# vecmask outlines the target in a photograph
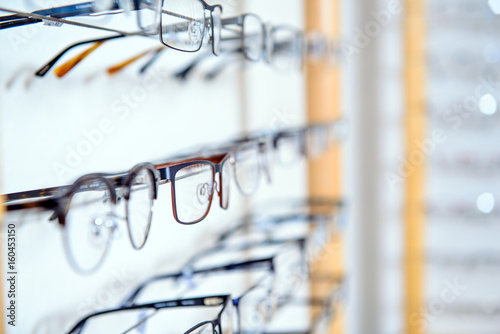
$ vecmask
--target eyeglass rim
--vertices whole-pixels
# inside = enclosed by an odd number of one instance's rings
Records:
[[[123,306],[116,308],[102,310],[85,316],[78,321],[71,329],[68,333],[76,333],[77,330],[81,331],[85,325],[85,322],[94,317],[110,313],[131,310],[151,308],[158,310],[163,309],[167,309],[181,307],[193,307],[202,306],[204,307],[223,306],[217,318],[211,321],[205,321],[201,322],[187,330],[186,333],[190,333],[195,329],[202,325],[209,323],[215,324],[216,322],[220,324],[220,318],[227,305],[231,300],[231,295],[226,294],[224,295],[209,295],[196,297],[171,300],[156,301],[151,303],[138,304],[134,304],[127,306]],[[205,302],[207,299],[211,299],[214,298],[219,298],[223,301],[217,305],[212,305],[200,304],[201,301]]]
[[[253,195],[257,191],[261,177],[263,167],[262,162],[258,164],[257,169],[257,177],[253,189],[249,192],[244,191],[241,185],[241,180],[238,179],[236,169],[237,171],[237,163],[236,156],[239,151],[246,147],[251,145],[257,147],[257,154],[259,158],[261,156],[260,143],[258,140],[250,140],[239,144],[234,147],[233,151],[235,159],[235,162],[233,166],[234,172],[234,179],[237,186],[241,194],[245,196],[249,196]]]
[[[266,45],[266,29],[263,21],[261,17],[255,14],[251,13],[248,13],[241,15],[242,19],[242,45],[244,46],[245,44],[246,37],[245,28],[245,20],[249,17],[253,17],[257,19],[260,23],[261,29],[261,39],[260,52],[257,58],[253,58],[248,55],[248,53],[244,47],[243,47],[243,54],[246,59],[255,62],[265,58],[264,53],[265,55]]]
[[[294,34],[293,39],[297,43],[296,47],[293,51],[295,56],[298,56],[298,68],[302,67],[304,62],[305,55],[304,46],[304,33],[298,29],[290,25],[275,25],[270,27],[266,30],[268,35],[268,39],[266,45],[266,51],[269,57],[266,57],[267,61],[270,65],[274,66],[275,60],[274,46],[275,44],[275,35],[277,31],[288,31]]]
[[[212,52],[215,56],[219,56],[220,54],[220,44],[221,40],[222,24],[222,14],[223,10],[221,5],[214,5],[212,9],[208,9],[210,10],[211,24],[211,34],[212,48]],[[214,14],[216,9],[217,9],[221,12],[218,13],[218,18],[219,22],[218,27],[219,34],[217,34],[217,36],[215,31],[216,27],[214,18]]]
[[[172,49],[184,52],[188,52],[191,53],[200,51],[203,46],[203,38],[205,37],[207,25],[207,16],[205,15],[205,11],[209,11],[210,13],[211,42],[212,46],[212,51],[214,55],[218,56],[220,52],[220,35],[219,38],[219,43],[216,43],[214,36],[215,29],[213,17],[213,13],[217,7],[222,15],[223,7],[219,4],[213,5],[209,5],[206,1],[202,0],[195,0],[201,3],[204,9],[202,37],[200,41],[199,46],[195,49],[191,50],[187,50],[172,46],[165,42],[163,39],[162,29],[163,25],[163,16],[161,13],[163,6],[166,0],[158,0],[157,5],[158,3],[157,14],[155,14],[159,16],[159,24],[157,30],[159,35],[159,39],[162,44]],[[219,32],[222,28],[222,24],[219,28]]]
[[[218,154],[204,159],[200,158],[189,159],[175,163],[162,164],[154,166],[166,180],[170,181],[171,185],[172,211],[175,219],[179,224],[186,225],[192,225],[200,222],[206,218],[209,212],[213,202],[213,190],[209,199],[209,204],[205,213],[201,218],[191,222],[184,222],[179,219],[177,212],[177,199],[175,191],[175,175],[183,168],[198,164],[203,165],[203,164],[208,165],[212,168],[213,174],[212,176],[213,186],[216,182],[216,176],[218,172],[220,175],[219,181],[222,182],[222,169],[226,161],[227,161],[233,157],[233,152],[227,152],[222,154]],[[223,197],[223,189],[221,185],[218,193],[219,197]],[[228,199],[228,206],[229,204],[229,197]]]
[[[88,174],[81,177],[75,181],[67,193],[60,197],[59,205],[56,210],[58,217],[59,224],[63,227],[63,241],[66,257],[71,267],[77,272],[81,274],[89,274],[95,272],[103,263],[109,252],[112,238],[109,238],[106,243],[105,249],[97,263],[89,269],[82,268],[77,262],[69,240],[69,230],[67,227],[67,215],[70,209],[69,208],[73,196],[77,193],[82,183],[101,181],[105,184],[108,189],[112,203],[112,205],[116,205],[117,201],[117,197],[116,190],[110,179],[106,178],[101,174]]]
[[[125,182],[125,186],[126,192],[124,195],[126,202],[126,217],[127,227],[129,239],[133,248],[137,250],[142,249],[145,245],[148,239],[152,221],[153,215],[153,209],[154,201],[157,200],[158,191],[159,183],[159,177],[153,165],[149,163],[142,163],[133,167],[128,174]],[[137,246],[132,236],[132,229],[130,217],[130,199],[132,183],[136,176],[143,171],[146,171],[151,177],[152,184],[150,189],[151,191],[151,204],[149,210],[148,220],[146,229],[145,233],[145,237],[142,243]]]
[[[267,296],[266,297],[269,302],[270,307],[267,311],[265,320],[264,325],[270,320],[276,310],[277,306],[277,299],[273,297],[275,293],[276,275],[274,264],[276,254],[270,258],[273,263],[272,268],[268,270],[269,274],[263,277],[256,282],[249,288],[244,291],[243,294],[236,298],[233,298],[233,304],[237,310],[238,330],[239,333],[242,333],[242,320],[241,313],[239,309],[240,304],[242,300],[246,300],[245,297],[258,288],[262,286],[266,289]]]
[[[268,256],[250,260],[225,263],[219,265],[201,268],[195,270],[190,268],[184,268],[181,272],[168,273],[150,277],[138,285],[134,291],[121,302],[120,306],[123,307],[129,306],[134,304],[134,301],[144,288],[153,283],[162,280],[167,280],[169,279],[176,280],[188,277],[189,278],[198,275],[205,275],[213,273],[221,273],[239,271],[246,271],[261,270],[274,271],[273,257]]]
[[[229,207],[229,200],[230,194],[231,178],[232,166],[234,166],[234,162],[232,162],[231,157],[234,157],[234,154],[227,159],[226,159],[221,162],[222,165],[221,170],[219,173],[219,180],[220,184],[219,186],[220,190],[219,191],[219,195],[220,207],[226,211]],[[228,194],[224,194],[223,186],[224,182],[223,175],[223,168],[229,168],[228,179],[229,177],[227,188],[227,193]],[[225,195],[227,199],[227,203],[224,203],[223,199]],[[225,163],[229,163],[231,165],[229,166],[223,167]]]

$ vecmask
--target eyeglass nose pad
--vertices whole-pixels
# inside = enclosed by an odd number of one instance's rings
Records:
[[[196,197],[200,205],[205,205],[208,203],[209,199],[212,194],[212,190],[210,186],[207,182],[203,183],[198,184],[196,193]]]
[[[220,182],[216,181],[214,181],[214,189],[220,197],[220,195],[221,191]]]
[[[114,235],[117,226],[113,218],[112,213],[108,213],[103,217],[99,215],[94,217],[94,219],[90,222],[91,226],[89,230],[90,234],[89,237],[91,242],[95,244],[103,242],[107,242],[107,240],[102,240],[105,236],[104,229],[110,229],[111,233],[109,234]]]
[[[188,24],[187,30],[188,32],[189,40],[194,43],[198,43],[202,38],[203,40],[203,34],[204,29],[202,29],[202,25],[199,21],[195,20],[191,20]]]

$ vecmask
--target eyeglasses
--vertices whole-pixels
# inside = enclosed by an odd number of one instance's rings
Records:
[[[124,174],[91,174],[81,177],[72,185],[10,194],[6,194],[8,211],[38,208],[54,211],[52,219],[58,219],[59,223],[64,229],[64,242],[69,261],[73,268],[80,273],[89,273],[98,268],[104,259],[117,226],[116,221],[121,219],[127,223],[129,237],[133,247],[138,250],[143,247],[148,237],[151,224],[153,203],[157,196],[159,184],[170,182],[172,191],[172,204],[174,217],[180,224],[193,224],[201,221],[206,217],[211,207],[214,190],[218,193],[221,207],[225,209],[229,206],[229,192],[232,167],[225,167],[227,163],[232,163],[232,154],[223,154],[202,159],[190,159],[173,163],[165,163],[154,166],[148,163],[140,164]],[[121,216],[114,212],[120,198],[125,198],[125,211]]]
[[[267,217],[259,220],[243,221],[238,225],[232,227],[218,237],[218,242],[226,244],[232,244],[246,240],[257,240],[261,241],[272,240],[281,240],[297,238],[303,238],[307,240],[307,244],[306,251],[308,256],[313,257],[317,255],[328,243],[336,231],[336,214],[313,213],[309,214],[294,214],[288,215]]]
[[[35,72],[35,75],[39,77],[44,77],[66,53],[77,47],[84,45],[91,44],[90,46],[75,56],[59,66],[55,68],[54,72],[57,77],[63,77],[82,61],[108,41],[119,39],[126,37],[131,37],[127,35],[114,35],[111,36],[83,41],[75,43],[65,48]],[[112,66],[107,69],[108,74],[114,74],[140,59],[150,56],[150,59],[140,68],[140,73],[145,73],[148,68],[152,65],[159,54],[167,49],[164,45],[148,49],[133,57]],[[133,37],[139,37],[144,38],[149,36],[138,35]]]
[[[223,18],[223,32],[232,31],[230,24],[240,24],[240,30],[236,31],[239,35],[232,37],[226,33],[221,40],[222,42],[237,41],[243,42],[229,49],[224,53],[227,55],[242,54],[247,60],[256,61],[263,59],[274,68],[281,71],[287,71],[296,69],[301,67],[304,58],[308,50],[305,46],[303,35],[300,31],[292,27],[284,26],[278,26],[274,27],[268,24],[263,24],[259,17],[252,14],[245,14],[245,15],[232,18]],[[183,79],[205,60],[205,56],[201,55],[184,69],[178,72],[176,77]],[[213,70],[206,75],[207,80],[215,77],[225,69],[228,64],[232,63],[231,59],[226,59]],[[336,50],[328,50],[329,53],[322,55],[332,57],[330,53]],[[316,45],[311,45],[311,47],[316,47]]]
[[[83,3],[38,10],[33,12],[26,12],[0,7],[0,11],[11,13],[11,15],[6,15],[0,16],[0,30],[14,27],[43,22],[48,25],[55,26],[59,26],[66,24],[117,33],[127,35],[143,34],[143,32],[128,32],[115,29],[98,26],[86,23],[67,20],[68,17],[82,16],[99,15],[106,13],[113,13],[124,12],[120,8],[118,2],[114,1],[108,8],[97,8],[100,6],[93,6],[98,2],[87,2]]]
[[[274,152],[272,144],[272,138],[267,135],[262,136],[261,135],[250,138],[238,139],[221,145],[216,145],[212,147],[206,147],[198,150],[199,154],[205,154],[214,155],[223,152],[228,152],[232,155],[231,168],[231,174],[234,174],[234,180],[241,194],[245,196],[249,196],[255,193],[263,173],[268,183],[272,182],[274,162]],[[186,159],[185,155],[181,155],[175,159]]]
[[[288,239],[257,241],[249,241],[236,244],[217,245],[211,248],[203,250],[196,254],[188,261],[184,267],[188,272],[193,271],[202,264],[217,262],[222,255],[226,260],[237,261],[244,259],[248,259],[252,256],[272,256],[275,275],[275,283],[273,293],[275,300],[272,302],[277,305],[285,302],[294,295],[298,285],[302,284],[306,279],[307,274],[306,245],[306,238],[292,238]]]
[[[132,32],[124,32],[111,29],[107,29],[121,35],[80,42],[70,46],[58,55],[50,62],[37,71],[36,75],[43,76],[65,52],[76,46],[94,42],[90,47],[64,65],[56,68],[56,75],[61,77],[108,40],[124,37],[134,36],[151,37],[161,29],[160,40],[164,45],[181,51],[194,52],[200,50],[206,35],[212,42],[212,53],[219,55],[221,42],[238,42],[238,46],[227,50],[227,54],[233,54],[242,53],[247,60],[255,61],[265,58],[267,62],[279,69],[288,69],[300,66],[306,54],[313,60],[319,60],[331,56],[326,39],[322,34],[307,33],[307,41],[303,41],[303,35],[299,30],[286,26],[272,26],[263,23],[257,15],[248,14],[227,18],[220,18],[220,5],[210,6],[200,0],[184,0],[168,1],[166,6],[162,1],[162,10],[157,0],[134,0],[131,9],[137,12],[137,22],[142,31]],[[139,59],[151,55],[150,59],[141,69],[140,73],[144,73],[147,68],[158,59],[164,49],[160,47],[154,47],[130,58],[108,69],[108,74],[113,74]],[[37,18],[30,18],[30,14],[14,11],[16,14],[3,17],[5,21],[12,20],[17,17],[16,22],[34,23],[43,21],[60,20],[54,16],[42,16],[41,12],[47,13],[54,9],[47,9],[31,13]],[[175,77],[184,78],[207,56],[203,55],[199,59],[195,59],[185,70],[179,72]],[[226,67],[229,62],[224,63],[206,76],[211,78],[215,76]],[[210,11],[210,19],[207,19],[197,6],[203,7],[203,11]],[[193,8],[186,9],[191,1],[196,4]],[[79,25],[79,22],[71,22],[69,23]],[[165,17],[165,25],[161,18]],[[70,6],[56,7],[65,8]],[[189,12],[192,16],[185,14]]]
[[[72,334],[97,333],[129,333],[133,331],[141,333],[164,333],[166,328],[175,332],[190,334],[211,334],[215,333],[228,334],[233,334],[233,310],[230,295],[214,295],[194,298],[158,301],[151,303],[135,305],[119,308],[110,309],[94,313],[80,320],[68,333]],[[198,318],[206,318],[206,312],[215,307],[221,307],[215,319],[199,321],[193,326],[190,317],[186,313],[192,317],[197,313]]]
[[[237,33],[236,37],[228,36],[223,36],[221,41],[229,41],[234,40],[241,41],[241,50],[246,59],[253,61],[259,60],[263,57],[265,49],[265,29],[261,18],[253,14],[245,14],[239,16],[222,19],[222,25],[223,31]],[[234,26],[238,27],[235,29],[232,27]]]
[[[299,30],[289,26],[272,26],[268,24],[264,24],[259,17],[252,14],[247,14],[232,18],[223,18],[223,33],[222,42],[237,41],[243,42],[231,48],[226,53],[227,55],[241,53],[247,60],[256,61],[263,59],[274,68],[280,71],[288,71],[298,69],[301,67],[306,55],[313,57],[329,58],[333,57],[330,53],[336,52],[325,47],[325,51],[319,54],[318,49],[322,47],[319,43],[324,41],[318,37],[310,43],[306,43],[303,33]],[[180,78],[184,78],[203,61],[206,57],[201,56],[196,59],[183,70],[178,72],[183,74]],[[211,79],[220,73],[230,62],[226,61],[206,76]],[[238,24],[241,28],[235,31],[231,29],[233,24]],[[236,36],[232,36],[227,33],[233,31],[239,34]]]
[[[161,43],[173,49],[188,52],[195,52],[200,50],[207,35],[212,44],[212,51],[215,55],[219,55],[222,23],[221,22],[222,6],[218,5],[210,6],[203,0],[168,0],[154,1],[148,1],[147,11],[140,11],[144,13],[141,20],[141,25],[147,27],[155,27],[156,21],[159,17],[159,24],[157,29],[151,28],[152,31],[159,33]],[[209,20],[204,13],[209,12]]]
[[[37,208],[53,211],[52,220],[57,219],[64,231],[64,243],[69,262],[76,271],[83,273],[93,272],[102,263],[108,250],[117,225],[117,220],[126,222],[129,236],[132,246],[136,249],[142,249],[147,239],[151,223],[153,202],[157,197],[158,174],[151,164],[139,164],[125,174],[114,176],[103,174],[91,174],[83,176],[70,186],[57,187],[10,194],[6,194],[8,211]],[[120,198],[125,198],[125,211],[121,216],[115,212],[117,202]]]
[[[234,177],[238,188],[243,195],[249,196],[255,193],[263,173],[268,183],[272,182],[274,155],[270,136],[263,136],[259,138],[244,140],[237,140],[233,142],[228,146],[219,149],[231,151],[234,156]]]
[[[131,306],[139,300],[146,298],[150,294],[146,291],[153,285],[159,282],[163,282],[171,280],[176,282],[182,280],[189,281],[196,277],[204,278],[209,275],[222,274],[230,272],[235,272],[242,271],[246,272],[250,271],[263,270],[271,272],[274,271],[273,258],[267,257],[247,261],[231,262],[226,264],[207,267],[194,270],[184,270],[180,272],[164,274],[150,277],[138,286],[137,287],[121,304],[121,306]],[[161,291],[169,290],[162,287]]]
[[[114,10],[112,11],[120,10],[119,1],[113,1],[105,8],[98,8],[102,6],[102,2],[100,6],[98,1],[86,2],[37,10],[30,13],[31,14],[35,14],[57,18],[63,18],[79,16],[86,16],[98,13],[103,11]],[[18,14],[14,14],[10,15],[0,16],[0,29],[22,26],[40,22],[43,20],[36,18],[27,18]],[[133,1],[137,5],[138,1]]]
[[[288,313],[295,307],[300,307],[302,313],[310,311],[312,314],[312,322],[307,330],[288,329],[280,330],[272,330],[266,331],[262,334],[281,334],[285,333],[290,334],[312,334],[329,333],[331,322],[335,315],[341,300],[344,288],[343,278],[336,278],[330,283],[333,283],[334,287],[330,289],[326,297],[302,299],[291,300],[286,306],[280,309],[279,313]],[[276,328],[275,324],[271,323],[271,327]],[[302,310],[305,306],[308,310]],[[282,323],[280,327],[284,326]]]
[[[172,281],[179,283],[182,279],[187,285],[190,291],[197,285],[201,285],[201,279],[205,280],[210,276],[214,276],[218,273],[217,279],[220,280],[222,275],[228,275],[229,273],[242,272],[245,274],[254,273],[263,273],[259,279],[237,297],[231,298],[236,312],[235,327],[237,333],[249,333],[253,332],[258,333],[257,328],[262,329],[264,324],[270,319],[275,309],[273,303],[274,269],[274,263],[275,259],[272,257],[266,257],[242,262],[238,262],[190,271],[185,270],[179,273],[167,274],[151,277],[143,283],[138,286],[133,292],[122,304],[123,307],[128,307],[134,305],[139,300],[154,298],[158,299],[158,292],[163,298],[163,294],[168,291],[172,292],[172,288],[165,286]],[[176,284],[176,292],[180,289],[179,284]],[[232,282],[235,277],[230,277]]]
[[[240,53],[244,55],[246,59],[256,61],[260,59],[265,50],[264,46],[265,34],[264,25],[259,17],[253,14],[245,14],[236,17],[228,18],[223,18],[221,22],[222,26],[220,42],[221,46],[220,50],[221,54],[233,54]],[[188,75],[193,69],[210,55],[209,53],[203,53],[185,68],[176,73],[175,77],[181,79],[186,79]],[[148,51],[155,55],[143,66],[139,72],[141,74],[158,59],[164,49],[157,51],[153,48]],[[222,45],[229,42],[238,42],[237,47],[226,48],[222,49]],[[134,61],[148,54],[147,51],[129,59]],[[123,63],[129,63],[129,60]],[[237,28],[233,28],[234,24]]]
[[[226,37],[222,41],[238,40],[242,42],[243,47],[241,50],[249,60],[258,60],[262,54],[264,47],[264,34],[263,25],[260,18],[253,14],[247,14],[237,17],[222,19],[222,28],[226,31],[239,33],[236,38]],[[124,37],[131,37],[128,35],[116,35],[107,37],[89,40],[76,43],[69,46],[63,50],[35,73],[38,76],[44,76],[55,64],[63,55],[72,49],[79,46],[92,43],[91,46],[63,65],[59,66],[55,72],[58,77],[62,77],[81,61],[107,41],[115,39],[120,39]],[[112,74],[134,62],[139,59],[148,55],[152,55],[151,59],[146,63],[139,73],[143,73],[158,57],[161,52],[166,50],[160,47],[154,47],[131,58],[109,69],[108,73]],[[138,22],[144,22],[155,21],[151,18],[146,18],[142,16],[151,15],[152,9],[152,5],[147,6],[146,1],[143,1],[139,4],[143,10],[138,11]],[[240,27],[240,30],[232,30],[231,25],[236,25]],[[142,37],[149,37],[149,35],[142,36],[136,35]],[[205,53],[202,58],[206,57]]]
[[[302,156],[309,158],[315,158],[319,156],[335,142],[341,140],[346,136],[347,126],[345,120],[337,120],[335,121],[308,125],[303,127],[280,130],[273,135],[273,146],[275,151],[276,161],[282,166],[288,166],[293,164]]]
[[[305,52],[303,33],[295,28],[288,26],[274,26],[268,28],[268,36],[266,48],[268,50],[266,58],[269,64],[279,71],[286,71],[298,69],[302,66]]]
[[[221,24],[222,5],[210,6],[203,0],[134,0],[132,9],[137,11],[137,23],[142,30],[141,34],[158,34],[162,44],[174,49],[187,52],[195,52],[201,49],[206,35],[212,41],[212,51],[215,55],[219,55],[222,23]],[[8,28],[46,21],[72,24],[116,32],[127,35],[128,33],[122,31],[84,24],[63,19],[69,17],[95,14],[93,1],[82,4],[56,7],[28,13],[1,8],[1,10],[15,14],[0,17],[0,29]],[[110,10],[120,10],[119,3],[115,0]],[[204,14],[209,11],[209,18]],[[129,34],[140,34],[138,32]]]
[[[92,44],[91,46],[67,62],[55,69],[56,76],[61,77],[65,75],[74,67],[89,55],[106,42],[111,40],[118,39],[126,37],[126,35],[118,35],[101,38],[88,40],[72,44],[57,54],[57,55],[35,72],[35,75],[41,77],[45,76],[46,74],[59,60],[62,57],[69,51],[76,47],[88,44]]]
[[[227,209],[229,205],[229,193],[232,168],[231,164],[234,164],[234,158],[232,153],[225,153],[203,159],[199,158],[190,159],[173,163],[163,163],[155,165],[160,174],[160,183],[171,182],[172,205],[173,213],[177,222],[181,224],[192,224],[197,223],[204,219],[208,214],[211,207],[214,191],[218,192],[220,208]],[[215,179],[218,174],[218,180]]]

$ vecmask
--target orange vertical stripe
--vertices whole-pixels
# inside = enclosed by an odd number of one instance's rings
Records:
[[[424,330],[421,325],[421,308],[424,304],[424,289],[423,285],[424,277],[424,265],[423,261],[424,249],[424,197],[425,163],[415,167],[415,171],[407,179],[405,194],[405,210],[404,217],[406,226],[404,239],[406,248],[404,273],[405,277],[405,316],[404,323],[407,334],[422,334]],[[405,14],[404,27],[406,64],[405,69],[405,89],[406,99],[405,103],[406,117],[405,121],[406,133],[406,157],[419,150],[418,144],[424,140],[426,126],[425,111],[425,27],[424,12],[425,8],[423,0],[405,0]]]
[[[318,122],[332,120],[340,116],[340,76],[339,69],[326,62],[320,63],[306,62],[306,95],[307,117],[308,122]],[[308,168],[309,196],[323,196],[339,198],[341,194],[341,180],[340,147],[333,147],[320,158],[315,161],[309,161]],[[305,26],[307,31],[323,32],[331,39],[338,38],[340,24],[339,5],[339,0],[304,0],[306,16]],[[336,250],[333,252],[326,251],[318,262],[312,264],[311,277],[313,277],[321,272],[337,276],[343,272],[342,255],[342,239],[337,236],[327,248]],[[330,333],[338,334],[343,333],[342,312],[338,312],[333,322]],[[311,283],[311,296],[324,296],[327,291],[319,284]]]

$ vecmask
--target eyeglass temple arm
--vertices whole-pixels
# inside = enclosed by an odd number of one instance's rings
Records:
[[[64,6],[49,8],[31,12],[30,14],[36,14],[45,16],[49,16],[53,18],[64,18],[78,16],[89,15],[94,14],[93,8],[94,1],[89,2]],[[24,16],[17,14],[10,14],[12,15],[0,16],[0,30],[2,29],[21,26],[41,22],[44,20],[37,18],[25,18]],[[114,0],[113,3],[108,10],[115,10],[120,9],[120,3],[118,0]],[[139,4],[141,0],[133,0],[133,9],[136,10],[140,9]]]
[[[62,18],[74,16],[85,15],[92,13],[92,2],[88,2],[77,5],[73,5],[57,7],[52,8],[48,9],[39,10],[31,12],[30,14],[35,14],[47,16],[50,16],[54,18]],[[26,18],[18,14],[12,14],[10,15],[0,16],[0,29],[4,29],[42,22],[42,20],[37,18]]]
[[[87,49],[82,52],[54,69],[54,74],[58,77],[60,78],[64,76],[76,66],[83,60],[92,53],[104,43],[106,42],[104,41],[100,41],[102,42],[96,42]]]
[[[140,68],[139,73],[142,74],[146,73],[146,72],[159,58],[162,54],[164,50],[165,51],[168,49],[165,47],[163,48],[156,49],[158,50],[152,54],[154,55]]]
[[[224,26],[229,25],[238,24],[242,24],[242,16],[240,15],[238,16],[222,18],[221,21],[222,26],[224,29]]]
[[[187,77],[199,63],[200,64],[201,63],[206,59],[213,55],[212,54],[207,52],[208,53],[203,53],[196,57],[188,66],[174,74],[174,77],[178,79],[185,80]]]
[[[72,185],[66,185],[68,186],[63,186],[47,188],[40,189],[14,193],[6,194],[4,196],[7,202],[10,201],[39,198],[47,197],[51,197],[61,193],[70,189]]]
[[[27,199],[33,199],[38,198],[51,197],[63,194],[69,190],[74,186],[72,185],[63,185],[65,186],[60,186],[33,190],[13,193],[5,194],[6,202]],[[111,174],[104,174],[95,174],[96,176],[100,176],[109,178],[115,185],[119,186],[123,185],[125,178],[123,175]],[[95,188],[82,187],[82,188],[76,190],[76,192],[91,191],[97,189]]]
[[[3,7],[0,7],[0,11],[14,13],[20,16],[30,19],[36,19],[36,22],[54,22],[60,25],[65,24],[99,30],[103,31],[112,32],[125,35],[139,35],[135,32],[131,32],[131,33],[115,29],[108,28],[80,22],[72,21],[67,20],[59,18],[24,12]],[[0,23],[0,30],[14,26],[20,20],[14,20],[16,21]],[[141,34],[145,34],[142,31]]]
[[[61,57],[69,51],[78,46],[93,43],[105,42],[110,40],[125,37],[128,35],[118,35],[116,36],[112,36],[101,38],[84,41],[73,44],[69,46],[60,52],[52,59],[46,64],[40,68],[36,73],[35,71],[35,75],[41,77],[45,75],[55,64]]]
[[[120,71],[132,64],[138,60],[145,57],[149,55],[154,55],[151,57],[155,57],[159,52],[167,48],[165,46],[161,46],[159,47],[154,47],[140,53],[132,57],[118,63],[112,66],[107,69],[107,73],[111,75],[115,74]]]
[[[28,209],[39,208],[43,208],[49,210],[56,209],[58,206],[58,202],[52,198],[48,198],[43,200],[32,202],[26,203],[14,204],[6,205],[6,209],[8,212]],[[54,219],[51,216],[50,220]]]
[[[214,273],[222,271],[244,270],[261,269],[269,269],[273,267],[272,258],[264,258],[255,260],[247,261],[221,266],[201,269],[190,272],[188,276],[192,275]],[[180,272],[178,273],[173,273],[160,275],[152,277],[148,279],[142,283],[120,304],[123,307],[133,305],[134,301],[142,290],[152,283],[163,280],[172,279],[176,279],[187,276],[186,272]]]
[[[210,53],[203,53],[192,61],[186,68],[175,73],[174,76],[175,77],[182,80],[185,80],[190,73],[206,59],[213,55]],[[236,48],[238,49],[233,49],[228,51],[228,53],[222,53],[225,54],[230,54],[242,52],[242,48]]]
[[[93,1],[77,4],[61,6],[43,9],[37,10],[29,12],[33,14],[45,15],[49,16],[50,15],[65,15],[63,14],[71,15],[75,15],[92,13]],[[15,20],[25,20],[25,17],[17,14],[11,14],[9,15],[0,16],[0,22]]]

